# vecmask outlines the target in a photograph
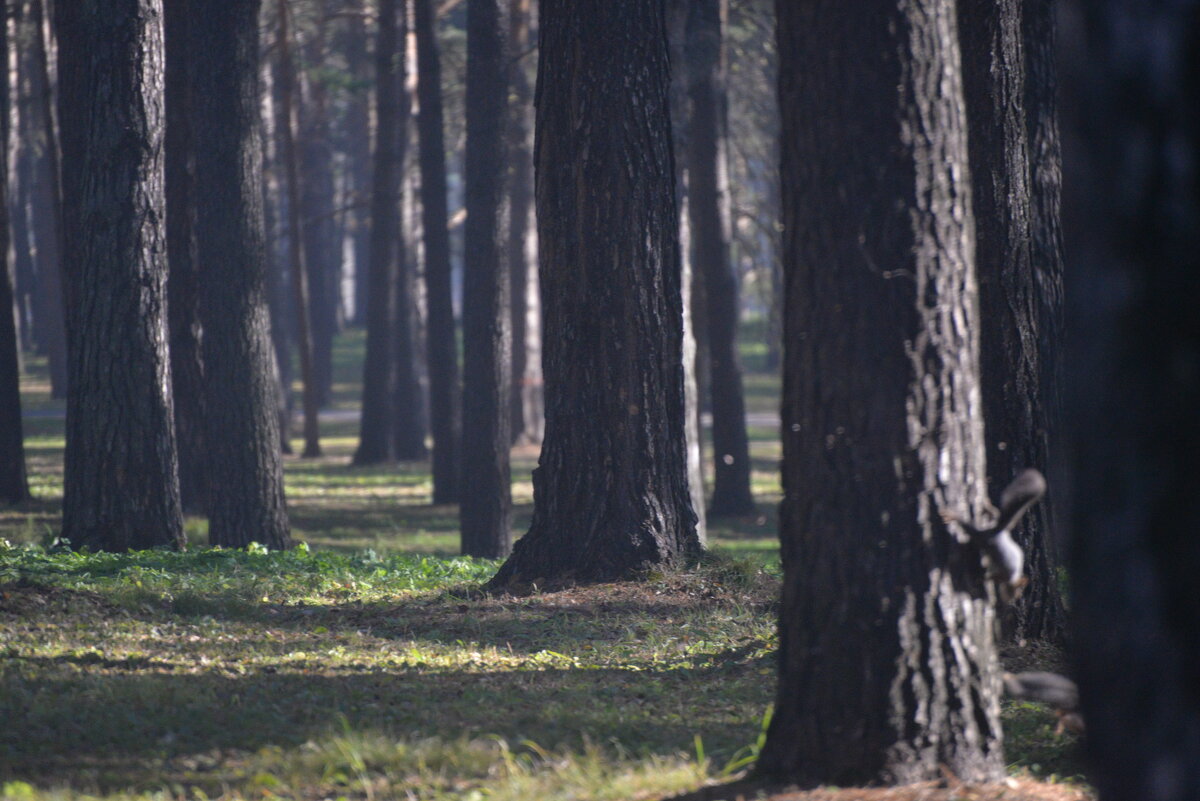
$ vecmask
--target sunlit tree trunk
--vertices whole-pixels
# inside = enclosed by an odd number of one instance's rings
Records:
[[[961,541],[940,521],[940,511],[978,521],[986,510],[986,469],[978,359],[979,317],[976,298],[966,125],[953,0],[879,0],[851,7],[838,0],[802,3],[778,0],[786,331],[782,414],[784,457],[780,530],[784,578],[780,625],[780,681],[775,710],[758,767],[760,773],[805,784],[909,783],[951,775],[968,782],[994,781],[1004,776],[994,591],[986,580],[978,548]]]
[[[165,124],[162,5],[160,0],[81,0],[56,6],[56,26],[62,45],[59,65],[66,234],[66,252],[73,254],[69,276],[73,297],[87,302],[71,303],[68,318],[68,386],[62,535],[74,546],[108,551],[182,545],[183,535],[166,334],[166,247],[163,142]]]

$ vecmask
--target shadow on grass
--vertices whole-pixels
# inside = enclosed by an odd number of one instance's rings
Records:
[[[68,665],[54,665],[51,677],[26,678],[24,660],[14,660],[0,675],[0,717],[10,723],[0,730],[0,779],[66,783],[75,790],[126,788],[164,779],[155,767],[174,757],[218,750],[254,751],[271,746],[294,747],[344,730],[378,730],[398,739],[437,738],[448,742],[465,737],[498,735],[513,743],[528,739],[548,748],[581,748],[588,742],[612,746],[636,731],[640,753],[668,753],[691,750],[694,736],[700,734],[710,754],[730,754],[753,738],[767,693],[753,675],[734,680],[734,672],[723,668],[660,670],[560,670],[493,672],[406,670],[340,676],[284,672],[236,677],[206,674],[74,674]]]

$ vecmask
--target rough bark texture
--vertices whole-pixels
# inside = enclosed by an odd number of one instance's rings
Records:
[[[987,464],[991,495],[997,495],[1022,468],[1049,469],[1049,408],[1044,393],[1048,368],[1041,360],[1055,345],[1044,345],[1041,312],[1047,306],[1033,261],[1029,141],[1026,122],[1026,79],[1021,0],[958,0],[964,90],[967,100],[973,207],[976,221],[976,258],[981,318],[981,361],[984,416],[987,422]],[[1025,555],[1025,571],[1030,583],[1004,622],[1007,635],[1015,639],[1060,639],[1066,620],[1058,587],[1049,505],[1037,504],[1030,511],[1014,534]]]
[[[945,770],[963,781],[993,781],[1003,776],[994,593],[984,577],[980,554],[940,523],[940,510],[979,520],[986,506],[985,459],[978,367],[978,331],[964,109],[953,1],[878,1],[851,9],[836,0],[800,4],[778,0],[786,327],[782,420],[784,453],[781,531],[784,584],[781,614],[780,688],[759,771],[808,784],[904,783],[940,777]]]
[[[510,48],[509,90],[511,94],[506,139],[508,170],[508,224],[506,256],[509,270],[512,341],[511,434],[513,442],[540,443],[543,431],[542,388],[540,365],[540,330],[536,300],[536,269],[529,269],[536,256],[533,208],[533,88],[527,74],[527,61],[537,57],[529,51],[533,0],[508,0]]]
[[[261,0],[222,0],[218,13],[214,0],[190,0],[193,77],[193,130],[196,146],[197,253],[204,270],[201,298],[210,464],[220,467],[211,472],[213,505],[209,513],[209,543],[216,545],[240,547],[256,541],[274,549],[291,545],[283,491],[279,433],[266,294],[266,262],[262,197],[262,144],[259,136],[258,49],[258,15]]]
[[[1200,115],[1194,102],[1200,89],[1200,4],[1159,1],[1135,4],[1109,1],[1065,4],[1064,52],[1065,215],[1070,346],[1071,474],[1076,480],[1070,543],[1075,664],[1087,728],[1086,746],[1091,765],[1089,776],[1105,801],[1180,801],[1197,798],[1200,776],[1200,519],[1196,502],[1200,462],[1200,327],[1196,310],[1200,292],[1200,175],[1181,168],[1181,153],[1200,154]]]
[[[415,0],[414,19],[418,64],[418,128],[420,153],[422,218],[425,261],[424,275],[427,297],[428,317],[426,341],[430,388],[430,421],[433,438],[432,471],[434,505],[458,502],[460,481],[461,395],[458,362],[458,351],[452,300],[450,244],[447,214],[447,192],[440,67],[432,0]]]
[[[540,11],[536,163],[540,275],[545,337],[546,435],[534,480],[535,505],[532,526],[490,585],[497,587],[535,581],[603,580],[629,576],[652,565],[675,564],[699,550],[686,472],[680,262],[669,105],[668,44],[663,4],[620,0],[543,0]]]
[[[63,283],[64,254],[63,200],[60,163],[62,144],[54,106],[48,54],[53,39],[43,0],[31,0],[31,16],[34,27],[33,44],[34,71],[31,89],[41,111],[44,146],[44,158],[40,159],[38,205],[34,215],[38,227],[39,272],[42,297],[40,309],[45,319],[46,341],[51,383],[51,397],[58,399],[67,397],[67,352],[65,328],[65,311],[68,307],[67,285]]]
[[[697,0],[689,5],[685,49],[691,118],[687,140],[688,208],[693,269],[702,273],[705,296],[714,465],[714,486],[708,514],[714,517],[752,514],[755,508],[750,486],[750,466],[742,376],[737,347],[737,330],[739,314],[739,288],[729,255],[726,215],[721,206],[727,202],[720,160],[720,143],[724,127],[720,0]]]
[[[460,497],[462,552],[468,555],[493,558],[507,556],[511,549],[510,426],[511,343],[508,264],[501,257],[501,207],[504,185],[504,157],[503,136],[507,103],[507,76],[503,20],[499,0],[467,0],[467,77],[466,100],[465,205],[463,309],[464,373],[462,448],[464,485],[472,490]]]
[[[9,84],[6,73],[4,80],[0,82],[0,502],[17,503],[29,498],[24,452],[20,394],[20,346],[14,306],[14,271],[8,257],[9,245],[8,166],[9,134]],[[8,24],[6,18],[0,17],[0,63],[8,68]]]
[[[375,101],[376,121],[371,204],[369,291],[366,296],[366,349],[364,368],[360,441],[353,460],[355,464],[375,464],[391,461],[395,456],[393,429],[394,420],[393,395],[394,370],[393,329],[393,286],[395,282],[396,243],[398,235],[396,158],[398,99],[396,0],[380,0],[377,17]]]
[[[160,0],[81,0],[57,5],[56,23],[62,45],[59,62],[60,116],[64,130],[63,145],[66,251],[74,255],[69,277],[75,299],[68,316],[68,384],[62,536],[74,546],[108,551],[182,545],[183,539],[167,348],[165,195],[163,182],[164,88],[162,9]]]
[[[163,0],[166,63],[165,98],[166,121],[164,174],[167,209],[167,226],[169,342],[181,499],[185,512],[202,513],[207,508],[208,494],[204,424],[204,386],[199,309],[200,276],[197,268],[194,230],[195,214],[192,191],[194,165],[190,124],[190,86],[187,37],[188,0]]]

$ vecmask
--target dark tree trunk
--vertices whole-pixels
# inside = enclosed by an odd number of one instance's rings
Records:
[[[408,162],[409,122],[412,116],[412,98],[403,79],[399,83],[398,129],[396,159],[398,177],[395,194],[399,203],[394,213],[403,216],[396,227],[397,278],[394,285],[395,395],[395,446],[397,458],[408,460],[421,460],[428,455],[425,443],[427,428],[419,359],[420,324],[413,259],[407,245],[406,228],[411,228],[407,212],[414,200]],[[402,42],[407,39],[407,13],[400,18]],[[406,50],[400,56],[400,76],[407,74]]]
[[[627,578],[648,566],[676,564],[699,551],[688,484],[685,451],[679,239],[669,109],[668,44],[663,4],[624,0],[542,0],[539,22],[540,52],[535,153],[546,388],[546,436],[534,478],[535,504],[532,526],[490,585]]]
[[[38,242],[40,287],[42,291],[41,311],[45,319],[44,326],[51,383],[51,397],[58,399],[67,397],[67,355],[65,311],[69,306],[69,295],[63,281],[66,251],[64,253],[63,204],[60,160],[62,150],[58,125],[54,109],[53,90],[49,67],[49,50],[52,44],[51,28],[45,13],[44,0],[32,0],[31,11],[33,26],[33,94],[41,111],[44,140],[44,151],[40,163],[38,206],[35,212],[35,222],[40,220]]]
[[[333,149],[328,92],[319,73],[326,56],[324,24],[319,18],[315,23],[315,32],[301,52],[302,62],[311,68],[297,73],[294,61],[291,72],[295,87],[300,90],[292,97],[304,99],[297,108],[297,152],[300,170],[300,207],[309,293],[309,310],[313,347],[313,378],[318,407],[329,405],[332,397],[333,375],[333,340],[339,329],[341,254],[338,244],[333,165]]]
[[[465,207],[463,305],[464,378],[462,440],[464,485],[472,489],[460,498],[462,553],[490,559],[507,556],[511,550],[510,426],[511,340],[508,263],[501,258],[501,208],[504,186],[504,134],[507,91],[507,60],[500,0],[467,0],[467,77],[466,96]]]
[[[377,17],[375,98],[376,120],[370,225],[370,282],[366,300],[366,336],[360,441],[352,461],[360,465],[390,462],[395,457],[393,388],[394,382],[394,291],[398,240],[397,155],[400,80],[403,74],[399,60],[396,0],[380,0]]]
[[[1196,501],[1200,462],[1200,371],[1200,317],[1200,174],[1180,168],[1181,153],[1200,154],[1200,120],[1195,101],[1200,91],[1200,4],[1156,1],[1136,4],[1106,1],[1067,4],[1063,28],[1065,189],[1064,218],[1067,257],[1071,454],[1069,472],[1076,481],[1070,544],[1074,658],[1087,728],[1086,747],[1091,764],[1090,778],[1106,801],[1182,801],[1196,799],[1200,781],[1200,521]]]
[[[8,258],[9,242],[8,163],[10,106],[7,73],[0,83],[0,502],[18,503],[30,497],[26,475],[20,393],[20,346],[15,313],[14,272]],[[8,67],[8,21],[4,17],[0,22],[0,63]]]
[[[415,0],[414,25],[417,45],[419,114],[418,118],[425,267],[424,271],[428,309],[427,358],[430,381],[430,421],[433,438],[432,471],[434,505],[458,502],[460,481],[461,391],[459,381],[458,350],[452,299],[450,244],[447,214],[447,189],[441,87],[441,73],[432,0]]]
[[[980,331],[983,411],[986,427],[989,487],[997,495],[1019,471],[1031,465],[1047,470],[1049,459],[1049,407],[1043,392],[1048,366],[1042,364],[1044,334],[1041,329],[1042,290],[1032,262],[1030,160],[1025,107],[1025,64],[1022,30],[1022,0],[958,0],[963,67],[963,87],[967,102],[973,207],[976,221],[976,259],[981,318],[988,322]],[[1060,639],[1065,622],[1050,531],[1049,505],[1033,506],[1015,536],[1025,555],[1025,571],[1030,583],[1005,622],[1006,634],[1015,639]]]
[[[320,390],[316,373],[314,343],[310,312],[310,272],[307,266],[307,239],[302,229],[302,193],[297,136],[298,125],[296,68],[291,55],[289,15],[285,0],[278,0],[278,108],[277,127],[282,149],[281,158],[286,183],[288,223],[289,271],[294,297],[297,342],[303,390],[304,436],[305,446],[301,456],[306,458],[321,456],[318,415]]]
[[[532,135],[533,92],[527,73],[526,61],[529,56],[532,0],[509,0],[510,78],[511,101],[507,120],[508,206],[507,258],[510,280],[510,299],[512,336],[511,435],[514,443],[520,441],[541,442],[540,370],[530,359],[529,339],[540,332],[528,330],[529,302],[532,246],[533,178]]]
[[[374,80],[371,70],[364,0],[353,0],[343,35],[343,50],[350,75],[355,84],[349,95],[345,119],[344,138],[348,165],[347,218],[346,231],[351,241],[352,262],[354,271],[354,324],[366,327],[369,312],[370,208],[372,201],[373,170],[369,106],[371,94],[367,88]]]
[[[729,254],[722,204],[726,202],[721,172],[719,142],[723,133],[723,70],[721,66],[721,25],[719,0],[697,0],[690,5],[685,47],[691,115],[688,139],[688,208],[693,268],[703,276],[706,317],[714,463],[714,488],[708,514],[714,517],[752,514],[755,508],[750,486],[750,466],[742,376],[737,346],[737,330],[739,314],[738,285]]]
[[[69,221],[65,251],[74,255],[69,277],[74,296],[89,302],[71,304],[68,319],[68,385],[62,536],[76,547],[119,551],[184,544],[166,338],[166,242],[163,174],[164,90],[161,0],[83,0],[56,5],[56,23],[61,42],[59,112],[63,127],[64,220]]]
[[[190,83],[188,59],[188,0],[164,0],[166,118],[164,175],[167,209],[167,225],[169,341],[176,436],[178,445],[180,492],[184,511],[202,514],[207,508],[208,496],[204,424],[204,388],[199,310],[200,275],[197,269],[194,231],[195,211],[192,194],[193,164],[190,124]]]
[[[192,126],[195,145],[198,260],[204,272],[201,290],[209,462],[213,504],[209,511],[209,542],[214,545],[243,547],[254,541],[271,548],[287,548],[291,543],[283,489],[275,378],[271,361],[270,321],[266,298],[266,258],[262,201],[262,143],[259,136],[258,25],[259,0],[225,0],[219,13],[193,0],[190,9],[193,93]]]
[[[984,575],[978,548],[960,541],[939,519],[939,511],[979,520],[986,509],[985,454],[979,394],[978,337],[966,131],[953,0],[879,1],[851,8],[836,0],[801,4],[778,0],[786,319],[783,408],[782,601],[779,693],[758,771],[806,784],[905,783],[937,778],[945,771],[965,782],[992,781],[1004,776],[993,590]]]

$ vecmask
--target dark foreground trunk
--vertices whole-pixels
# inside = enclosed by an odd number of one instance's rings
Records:
[[[964,113],[952,0],[878,1],[852,7],[836,0],[802,4],[778,0],[786,326],[784,363],[782,553],[785,574],[780,623],[780,684],[774,715],[758,768],[765,775],[811,784],[904,783],[939,778],[946,771],[963,781],[994,781],[1003,776],[994,593],[985,581],[979,550],[962,542],[939,521],[939,511],[979,520],[986,503],[984,438],[979,410],[978,331]]]
[[[1200,89],[1200,3],[1108,1],[1069,4],[1071,26],[1063,26],[1065,139],[1067,175],[1064,183],[1070,348],[1071,474],[1075,479],[1071,546],[1075,657],[1093,781],[1105,801],[1180,801],[1195,799],[1200,791],[1200,513],[1196,503],[1200,461],[1200,371],[1200,316],[1200,178],[1194,170],[1180,172],[1180,148],[1200,154],[1200,124],[1194,103]]]
[[[753,514],[755,508],[750,486],[751,474],[742,376],[737,346],[739,290],[729,253],[723,204],[727,203],[719,145],[725,130],[720,8],[719,0],[697,0],[691,4],[686,25],[686,52],[691,116],[687,139],[688,205],[693,269],[702,274],[711,401],[714,487],[708,514],[715,517]]]
[[[689,493],[685,452],[680,267],[669,110],[668,44],[662,4],[617,0],[545,0],[540,11],[536,162],[540,277],[545,336],[546,434],[534,480],[535,508],[531,527],[490,586],[623,578],[653,565],[676,564],[699,550]]]
[[[420,154],[422,221],[425,256],[425,280],[428,306],[427,355],[430,384],[430,421],[433,438],[432,471],[434,505],[454,503],[459,500],[461,416],[461,388],[459,382],[458,350],[453,311],[449,235],[447,215],[447,191],[440,69],[432,0],[415,0],[414,25],[417,45],[419,114],[418,123]]]
[[[1021,0],[959,0],[964,90],[968,101],[969,147],[977,239],[976,257],[981,318],[988,322],[980,329],[983,408],[987,429],[989,487],[997,495],[1019,471],[1031,465],[1049,469],[1050,406],[1044,395],[1049,365],[1043,363],[1045,337],[1041,317],[1047,305],[1031,249],[1031,216],[1030,155],[1024,103],[1026,79]],[[1050,528],[1050,504],[1038,504],[1026,516],[1015,536],[1025,553],[1025,571],[1030,583],[1004,627],[1014,639],[1059,639],[1065,623]]]
[[[9,234],[8,177],[8,158],[0,158],[0,502],[19,503],[29,497],[25,466],[20,395],[20,370],[19,355],[20,347],[14,307],[14,271],[8,257]],[[4,81],[0,83],[0,153],[7,154],[9,139],[9,117],[8,82]],[[4,64],[8,63],[7,24],[0,26],[0,54]]]
[[[466,208],[463,307],[464,372],[462,448],[464,486],[471,488],[459,498],[463,554],[493,558],[507,556],[511,548],[510,430],[511,336],[508,304],[510,291],[507,264],[501,257],[500,214],[504,181],[504,131],[507,91],[504,34],[499,0],[468,0],[467,131],[464,199]]]
[[[68,386],[62,534],[73,546],[107,551],[182,545],[183,537],[166,338],[166,245],[163,158],[164,123],[161,2],[157,0],[82,0],[58,5],[56,20],[62,46],[59,64],[65,210],[67,252],[74,254],[69,277],[75,299],[68,316]]]
[[[206,369],[207,428],[213,499],[209,514],[209,543],[240,548],[254,541],[276,549],[291,545],[283,489],[275,383],[271,360],[270,322],[266,298],[266,258],[261,184],[262,144],[259,136],[258,47],[259,0],[227,0],[218,14],[207,4],[192,2],[190,14],[193,74],[193,130],[196,146],[197,253],[205,274],[200,298],[204,331],[203,352]]]

